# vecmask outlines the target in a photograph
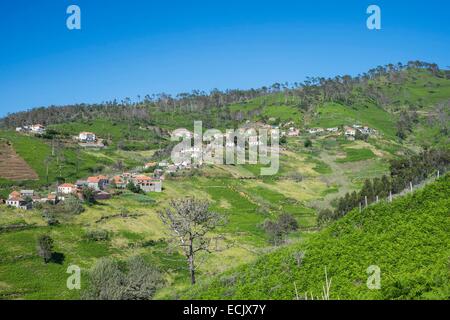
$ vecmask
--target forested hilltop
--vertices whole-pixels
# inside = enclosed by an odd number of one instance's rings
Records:
[[[244,119],[252,118],[261,119],[277,118],[277,106],[282,107],[278,110],[281,114],[286,113],[286,106],[294,109],[306,122],[320,112],[320,108],[330,103],[336,103],[356,110],[362,107],[368,108],[374,105],[398,116],[398,134],[403,137],[417,119],[416,113],[431,107],[430,121],[442,121],[441,115],[445,113],[445,108],[449,104],[433,105],[446,97],[450,91],[450,71],[440,69],[437,64],[418,61],[412,61],[405,64],[399,63],[377,67],[357,76],[342,75],[332,78],[312,77],[301,83],[276,83],[270,86],[246,90],[230,90],[222,91],[215,89],[209,92],[195,90],[188,93],[181,93],[174,96],[164,93],[127,98],[95,104],[82,104],[63,106],[54,106],[35,108],[27,111],[10,114],[0,121],[0,126],[4,128],[12,128],[31,123],[39,123],[47,125],[81,121],[90,121],[101,118],[115,122],[124,122],[136,124],[147,124],[173,128],[194,119],[203,120],[208,128],[236,124]],[[188,116],[184,121],[178,118],[183,114]]]

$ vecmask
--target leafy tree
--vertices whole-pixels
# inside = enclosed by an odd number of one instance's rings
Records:
[[[67,197],[66,198],[63,204],[65,212],[70,214],[77,215],[83,212],[84,212],[85,209],[84,209],[82,201],[76,197],[72,195],[71,195]],[[93,197],[93,195],[88,195],[89,197]]]
[[[45,263],[47,263],[51,261],[53,250],[53,245],[54,241],[53,240],[50,236],[46,235],[41,235],[37,240],[37,252],[39,256],[43,258]]]
[[[95,190],[91,188],[87,187],[84,187],[82,190],[82,195],[83,199],[87,204],[91,205],[96,203],[95,196]]]
[[[127,185],[127,189],[132,192],[137,194],[142,193],[142,191],[139,185],[135,184],[131,181],[129,181]]]
[[[280,215],[278,219],[278,222],[282,230],[287,233],[288,232],[294,231],[298,230],[298,223],[296,219],[291,215],[286,213],[284,213]]]

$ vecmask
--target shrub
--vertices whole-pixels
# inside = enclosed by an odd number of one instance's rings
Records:
[[[108,231],[100,229],[96,229],[98,230],[89,230],[85,232],[84,238],[88,241],[105,241],[109,239],[109,235]]]
[[[160,272],[154,267],[149,265],[140,257],[132,257],[123,264],[121,264],[109,258],[102,258],[92,267],[89,273],[89,284],[87,289],[82,294],[82,299],[95,300],[150,300],[154,295],[157,289],[164,284],[164,280]]]

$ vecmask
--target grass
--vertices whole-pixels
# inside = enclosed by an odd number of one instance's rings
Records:
[[[325,127],[323,128],[358,124],[367,125],[370,127],[378,130],[390,138],[395,138],[395,118],[385,110],[372,104],[368,104],[364,106],[355,106],[351,107],[336,103],[326,103],[316,109],[317,115],[309,125],[312,127]]]
[[[331,299],[450,299],[450,278],[448,272],[448,261],[450,242],[449,208],[450,177],[448,175],[439,181],[411,195],[394,200],[393,204],[383,203],[372,206],[360,213],[356,210],[302,243],[291,245],[261,257],[257,261],[226,272],[187,290],[181,292],[181,298],[194,299],[295,299],[294,281],[301,296],[306,293],[320,296],[324,279],[324,268],[327,267],[328,275],[332,280]],[[381,270],[381,290],[371,290],[365,285],[368,278],[367,268],[372,265],[377,265]],[[300,264],[295,257],[302,251],[306,255]]]
[[[46,184],[46,167],[45,162],[46,158],[50,157],[49,172],[49,182],[54,182],[59,175],[59,168],[61,167],[61,176],[66,178],[67,181],[74,181],[78,178],[91,175],[93,170],[100,169],[113,163],[110,159],[96,157],[81,151],[78,157],[79,168],[77,173],[76,165],[77,161],[77,154],[75,150],[71,148],[64,148],[60,167],[57,163],[56,155],[52,157],[52,148],[49,141],[8,131],[0,131],[0,137],[11,142],[13,147],[17,154],[23,158],[36,172],[40,176],[39,184]]]
[[[364,149],[346,148],[345,150],[346,156],[345,158],[336,160],[338,163],[355,162],[360,161],[367,160],[371,159],[375,157],[375,155],[372,150],[368,149]]]

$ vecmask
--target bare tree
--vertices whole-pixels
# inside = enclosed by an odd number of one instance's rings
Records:
[[[183,198],[185,199],[173,200],[169,203],[171,207],[159,212],[160,217],[164,224],[168,226],[174,241],[180,246],[187,260],[192,284],[196,282],[195,276],[196,266],[196,254],[201,251],[210,252],[217,251],[217,245],[214,249],[211,241],[215,238],[210,234],[217,226],[223,225],[225,221],[223,216],[209,210],[210,204],[206,201],[193,198]]]

